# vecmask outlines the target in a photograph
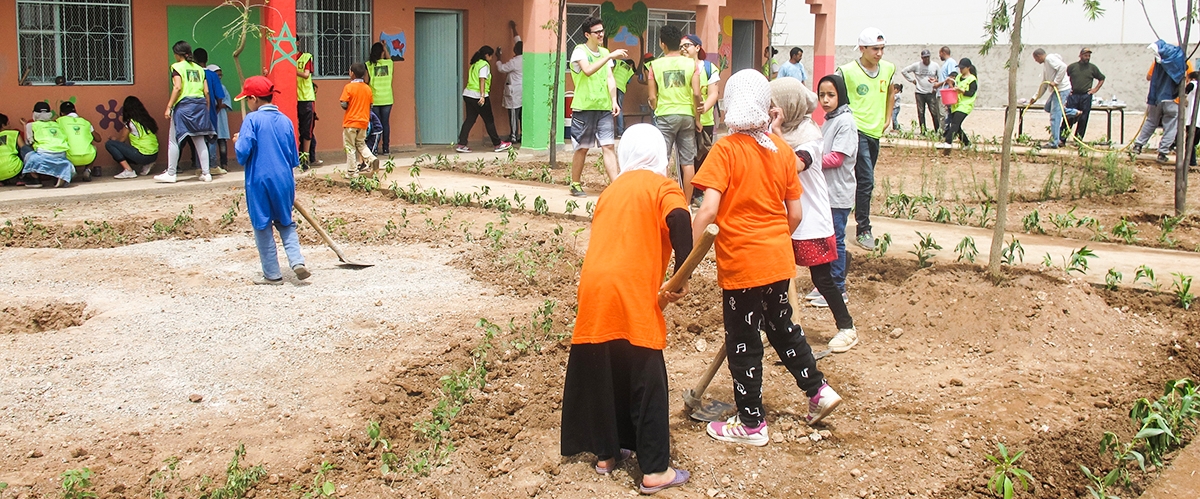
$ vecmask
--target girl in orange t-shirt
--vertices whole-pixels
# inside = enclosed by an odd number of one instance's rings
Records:
[[[725,88],[726,124],[732,133],[714,144],[702,170],[693,178],[693,184],[705,192],[704,200],[693,222],[693,232],[715,221],[721,230],[716,239],[718,282],[722,289],[725,343],[738,413],[727,422],[710,422],[706,432],[717,440],[761,446],[769,441],[762,401],[762,364],[763,346],[759,331],[764,329],[772,346],[810,400],[807,421],[812,425],[829,415],[841,400],[820,372],[801,328],[791,321],[792,311],[787,299],[789,280],[796,275],[790,235],[801,222],[801,188],[797,174],[797,157],[784,139],[768,134],[772,118],[781,119],[780,110],[771,108],[771,91],[765,76],[753,70],[741,70],[728,80]]]
[[[588,451],[597,456],[596,472],[606,474],[636,450],[643,478],[639,490],[646,495],[687,482],[690,473],[670,467],[669,405],[665,362],[662,351],[666,344],[666,327],[661,308],[687,294],[687,288],[675,293],[661,289],[672,248],[675,253],[676,271],[692,250],[690,218],[681,188],[666,176],[667,158],[664,136],[653,125],[637,124],[627,130],[618,150],[621,173],[600,197],[593,217],[591,241],[582,269],[578,294],[579,305],[564,386],[560,453],[566,457]]]

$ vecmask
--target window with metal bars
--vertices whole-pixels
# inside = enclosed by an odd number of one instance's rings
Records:
[[[56,76],[63,76],[66,81],[84,84],[133,84],[130,0],[17,0],[17,51],[19,55],[19,79],[32,84],[54,84]]]
[[[586,36],[582,28],[583,21],[588,17],[600,18],[600,5],[580,4],[568,4],[566,7],[566,30],[564,33],[565,46],[564,59],[569,58],[573,52],[576,45],[586,43]]]
[[[296,34],[301,50],[313,53],[314,76],[318,78],[347,78],[350,65],[355,62],[364,62],[368,59],[371,43],[373,42],[371,0],[296,0]]]
[[[678,11],[655,9],[648,9],[647,45],[656,58],[662,56],[663,52],[659,43],[659,29],[666,25],[678,26],[683,34],[694,34],[696,27],[696,13],[691,11]]]

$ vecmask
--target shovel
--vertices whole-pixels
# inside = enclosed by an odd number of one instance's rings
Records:
[[[686,408],[691,410],[690,416],[693,420],[707,422],[717,422],[727,420],[734,410],[733,405],[723,401],[714,399],[710,400],[706,403],[703,399],[703,395],[710,384],[716,372],[725,362],[727,354],[724,344],[717,352],[705,373],[695,387],[686,390],[682,394]],[[829,349],[813,352],[814,360],[818,360],[827,356],[832,353]],[[764,339],[764,346],[769,345]]]
[[[335,253],[341,262],[340,267],[357,269],[370,267],[375,264],[360,263],[348,260],[343,254],[340,248],[330,237],[319,224],[299,202],[298,200],[294,200],[293,206],[302,216],[317,232],[323,240]]]

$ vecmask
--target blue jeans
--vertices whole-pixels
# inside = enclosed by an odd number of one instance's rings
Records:
[[[834,283],[840,292],[845,293],[846,289],[845,285],[847,265],[847,257],[845,241],[845,231],[850,214],[851,209],[847,208],[832,208],[832,216],[835,235],[838,258],[831,263],[831,273]]]
[[[625,92],[618,90],[617,93],[617,103],[621,110],[615,119],[616,130],[615,131],[618,137],[622,135],[625,128],[624,123],[624,110],[623,103]]]
[[[382,140],[379,146],[379,153],[385,156],[389,154],[390,150],[390,113],[392,109],[392,105],[384,106],[372,106],[371,111],[379,117],[382,127]]]
[[[1063,105],[1069,97],[1070,90],[1058,92],[1058,96],[1050,95],[1047,106],[1051,116],[1050,119],[1051,142],[1056,145],[1060,142],[1061,128],[1063,126],[1064,110]],[[1073,119],[1079,112],[1075,109],[1067,108],[1065,111],[1066,116]]]
[[[277,249],[271,226],[261,230],[255,229],[255,241],[259,254],[264,276],[268,279],[275,280],[282,278],[277,256]],[[305,263],[303,258],[295,224],[285,225],[276,222],[272,222],[280,236],[291,268]]]
[[[879,152],[879,139],[870,137],[859,131],[859,143],[855,166],[856,186],[855,211],[856,229],[856,235],[871,233],[870,216],[870,208],[874,185],[874,171]]]
[[[898,117],[901,107],[897,106],[893,108],[891,116],[892,120],[892,129],[895,131],[901,131],[901,128],[898,122]]]

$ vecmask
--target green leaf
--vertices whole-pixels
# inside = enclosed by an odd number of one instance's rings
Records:
[[[1160,435],[1167,432],[1166,430],[1158,428],[1144,428],[1135,435],[1133,439],[1144,439]]]
[[[330,481],[326,481],[323,485],[321,491],[324,496],[331,496],[335,493],[336,489],[334,483]]]
[[[1013,482],[1006,476],[1003,483],[1004,487],[1003,494],[1005,499],[1011,499],[1014,495],[1014,491]]]

